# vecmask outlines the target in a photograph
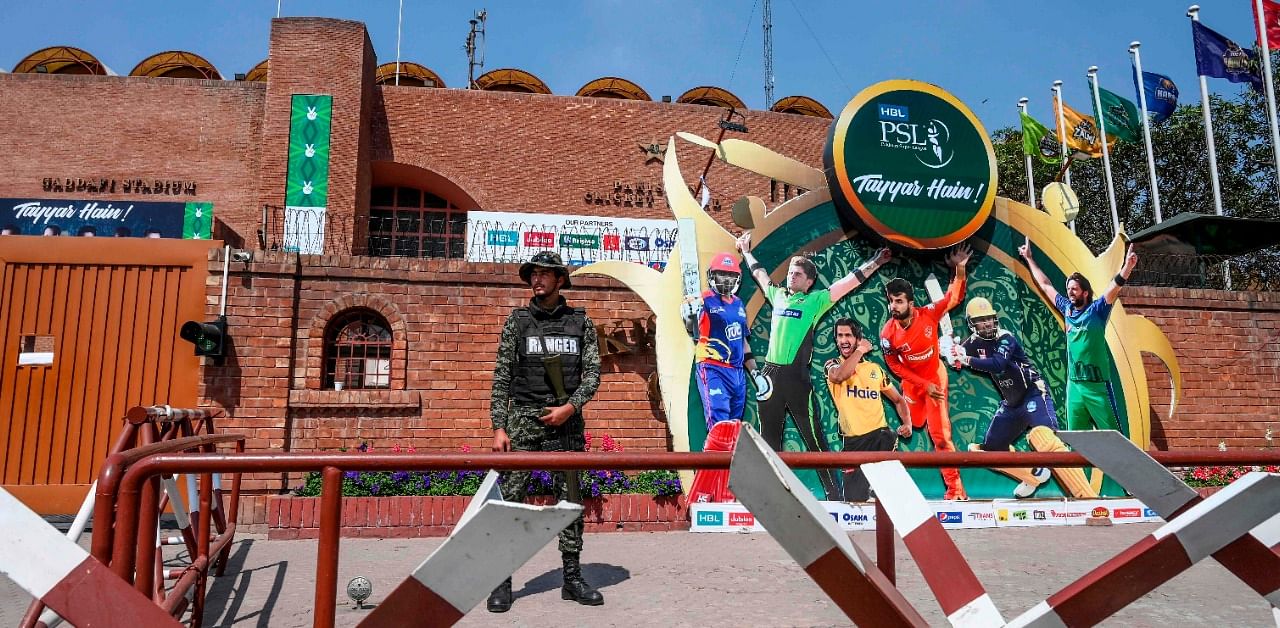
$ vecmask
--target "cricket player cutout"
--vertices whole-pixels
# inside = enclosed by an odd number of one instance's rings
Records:
[[[1121,267],[1103,293],[1096,300],[1089,279],[1078,272],[1071,274],[1065,282],[1066,296],[1059,294],[1034,259],[1029,240],[1018,250],[1028,265],[1037,286],[1063,315],[1067,340],[1068,362],[1068,379],[1066,409],[1068,430],[1108,429],[1120,431],[1117,401],[1110,377],[1112,361],[1106,338],[1106,328],[1110,314],[1121,290],[1139,260],[1130,245]]]
[[[954,276],[943,298],[918,308],[914,302],[914,287],[904,278],[894,278],[885,287],[890,317],[882,328],[880,342],[885,361],[894,375],[901,380],[903,392],[908,401],[913,429],[927,428],[936,451],[955,451],[948,405],[948,376],[940,355],[938,325],[940,319],[963,300],[966,282],[966,266],[972,254],[971,248],[962,244],[954,248],[947,256],[947,262],[954,270]],[[939,469],[946,487],[944,499],[961,501],[968,500],[958,469],[950,467]]]
[[[1001,329],[996,311],[985,297],[976,297],[970,300],[966,308],[966,318],[972,333],[966,340],[953,342],[949,362],[955,368],[967,367],[987,375],[992,379],[1002,397],[982,442],[969,444],[969,451],[1014,451],[1013,442],[1029,429],[1028,440],[1035,451],[1069,451],[1056,434],[1059,424],[1052,398],[1039,371],[1030,360],[1016,337],[1009,331]],[[995,468],[1021,482],[1012,492],[1017,499],[1031,497],[1052,474],[1048,468]],[[1062,487],[1075,498],[1096,498],[1097,494],[1080,468],[1052,469]]]

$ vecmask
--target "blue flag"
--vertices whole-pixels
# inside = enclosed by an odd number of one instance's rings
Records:
[[[1134,76],[1135,90],[1145,91],[1146,104],[1148,112],[1155,123],[1160,123],[1168,119],[1176,109],[1179,92],[1177,87],[1169,77],[1157,73],[1142,71],[1142,85],[1138,86],[1137,69],[1133,68]]]
[[[1236,83],[1248,82],[1258,91],[1262,90],[1263,83],[1257,58],[1253,51],[1247,50],[1197,21],[1192,21],[1193,39],[1198,74],[1208,77],[1223,78]]]

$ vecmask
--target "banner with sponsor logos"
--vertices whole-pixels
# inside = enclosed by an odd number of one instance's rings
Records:
[[[1156,523],[1164,521],[1156,513],[1134,498],[1119,499],[1073,500],[1058,499],[973,501],[965,502],[930,501],[929,505],[945,529],[966,529],[1086,525],[1088,517],[1108,517],[1113,524]],[[753,514],[741,504],[735,503],[699,503],[690,505],[691,532],[763,532],[764,528],[757,522]],[[822,501],[822,505],[840,528],[847,531],[874,530],[877,523],[874,504]]]
[[[579,266],[598,261],[609,260],[629,261],[644,264],[659,270],[664,269],[676,239],[677,230],[676,221],[506,212],[469,211],[467,228],[467,261],[516,263],[526,261],[535,253],[542,250],[555,250],[570,266]]]
[[[106,237],[146,237],[192,239],[210,239],[213,221],[213,203],[191,202],[154,202],[9,198],[0,200],[0,235],[28,235]]]

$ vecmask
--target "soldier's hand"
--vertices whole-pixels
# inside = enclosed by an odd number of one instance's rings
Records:
[[[563,424],[573,416],[575,409],[572,404],[567,403],[560,406],[549,406],[544,408],[544,413],[540,416],[540,420],[545,424],[552,427],[557,427]]]
[[[896,431],[897,435],[904,439],[910,439],[912,435],[912,428],[909,423],[904,422]]]
[[[510,440],[504,429],[499,429],[495,431],[491,449],[495,452],[505,452],[510,450],[511,446]]]

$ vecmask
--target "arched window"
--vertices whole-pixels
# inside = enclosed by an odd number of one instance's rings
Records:
[[[392,339],[390,327],[384,318],[370,310],[358,308],[344,311],[334,316],[326,329],[324,348],[324,372],[322,387],[326,389],[385,389],[390,387]]]
[[[441,197],[426,191],[410,187],[374,186],[371,192],[369,232],[369,256],[384,256],[438,258],[464,258],[467,220],[467,212]]]

